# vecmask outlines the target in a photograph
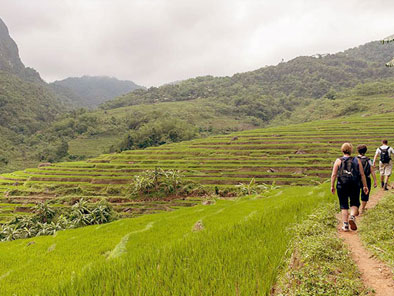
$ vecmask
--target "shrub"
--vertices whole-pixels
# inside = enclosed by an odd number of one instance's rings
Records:
[[[89,204],[85,199],[79,199],[72,207],[71,211],[65,214],[50,206],[50,204],[46,202],[37,204],[34,210],[35,215],[28,217],[16,217],[7,224],[0,226],[0,241],[9,241],[24,238],[47,235],[52,235],[61,230],[89,225],[107,223],[116,219],[117,215],[109,204],[103,201],[95,204]]]
[[[182,172],[178,170],[165,170],[156,168],[155,170],[148,170],[139,175],[134,176],[133,181],[130,186],[130,192],[132,196],[141,198],[152,195],[157,196],[164,197],[172,195],[179,196],[184,196],[190,194],[204,194],[205,192],[204,188],[200,185],[189,180],[186,180]]]

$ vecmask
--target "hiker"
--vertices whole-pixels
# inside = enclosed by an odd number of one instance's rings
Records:
[[[378,187],[377,186],[377,181],[375,171],[373,168],[373,164],[371,160],[365,155],[367,151],[367,146],[365,145],[360,145],[356,148],[359,154],[357,157],[361,162],[367,182],[368,192],[366,195],[362,189],[362,183],[360,179],[359,183],[361,191],[361,206],[360,213],[363,213],[365,211],[367,203],[369,200],[369,196],[371,189],[371,179],[370,175],[372,174],[372,175],[374,182],[374,188]]]
[[[375,167],[376,159],[377,161],[378,156],[380,156],[379,167],[381,183],[381,187],[385,189],[383,190],[388,190],[388,184],[390,175],[391,177],[392,169],[392,164],[391,155],[394,154],[394,149],[389,146],[388,145],[388,140],[383,140],[381,146],[377,148],[373,162],[373,167]]]
[[[331,179],[331,190],[332,194],[335,194],[335,182],[337,179],[337,183],[336,187],[341,210],[343,223],[342,230],[347,232],[349,229],[349,224],[351,230],[357,230],[356,219],[356,215],[358,215],[358,210],[360,205],[359,192],[359,181],[361,175],[361,181],[363,185],[363,190],[366,195],[369,192],[363,168],[360,159],[351,156],[353,149],[352,143],[344,143],[341,148],[343,155],[343,157],[337,159],[334,164]],[[351,208],[350,219],[349,216],[349,199]]]

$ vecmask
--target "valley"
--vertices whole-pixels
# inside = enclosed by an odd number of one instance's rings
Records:
[[[372,200],[361,216],[359,229],[344,233],[339,216],[338,198],[330,192],[329,184],[334,161],[341,156],[341,145],[345,142],[368,145],[367,157],[372,158],[383,139],[394,140],[394,73],[391,67],[394,45],[392,35],[382,42],[374,41],[336,53],[302,56],[247,72],[219,77],[207,75],[146,88],[129,80],[120,80],[111,76],[82,75],[46,82],[37,71],[23,64],[17,46],[4,22],[0,20],[0,295],[264,295],[335,295],[388,296],[394,277],[393,222],[393,185],[388,180],[387,189],[372,188]],[[358,249],[371,263],[366,269],[355,255],[354,240]],[[384,289],[376,289],[376,281],[366,281],[367,274],[377,274]]]

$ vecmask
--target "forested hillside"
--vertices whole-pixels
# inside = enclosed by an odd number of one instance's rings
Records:
[[[286,63],[281,63],[276,66],[265,67],[254,71],[236,74],[231,77],[214,77],[210,76],[200,77],[162,86],[158,88],[153,87],[146,90],[139,90],[104,104],[102,108],[107,109],[143,103],[154,103],[166,101],[178,101],[191,100],[199,98],[209,98],[213,100],[221,99],[227,103],[239,106],[243,106],[251,100],[256,100],[265,107],[266,113],[269,113],[270,109],[277,107],[271,105],[272,98],[320,98],[334,91],[338,91],[349,88],[361,83],[394,77],[394,72],[384,66],[387,60],[391,59],[394,51],[393,43],[383,45],[376,41],[343,52],[332,54],[298,57]]]
[[[25,67],[20,58],[17,45],[14,40],[10,37],[8,29],[4,22],[0,19],[0,70],[7,73],[16,75],[24,80],[36,82],[43,82],[38,73],[34,69]]]
[[[119,80],[113,77],[99,76],[84,76],[82,77],[72,77],[51,83],[50,85],[58,94],[63,96],[76,106],[92,108],[97,106],[109,100],[137,89],[144,88],[131,81],[123,80]]]
[[[0,138],[1,143],[0,150],[0,171],[14,169],[18,167],[30,165],[34,158],[29,153],[38,147],[33,148],[30,140],[32,135],[38,131],[47,128],[57,115],[67,110],[66,106],[62,104],[56,95],[40,77],[37,71],[30,68],[25,67],[19,56],[17,45],[10,36],[7,27],[0,18],[0,131],[1,129]]]
[[[39,162],[71,160],[97,156],[102,153],[138,149],[197,138],[215,134],[220,134],[266,126],[328,118],[373,110],[369,103],[371,100],[379,104],[379,96],[383,96],[382,100],[388,110],[392,110],[392,100],[388,99],[393,90],[394,72],[384,66],[394,52],[394,45],[374,42],[336,54],[297,58],[285,63],[227,77],[204,76],[148,89],[138,89],[101,105],[101,111],[71,110],[71,105],[95,106],[104,99],[137,86],[130,82],[124,82],[105,77],[93,77],[71,78],[48,85],[42,80],[37,72],[24,66],[19,57],[17,46],[9,35],[7,27],[0,22],[0,124],[2,145],[0,149],[0,173],[35,165]]]

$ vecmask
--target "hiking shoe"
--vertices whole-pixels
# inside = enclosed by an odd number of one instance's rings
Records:
[[[349,232],[349,223],[344,222],[342,227],[342,231],[347,232]]]
[[[352,215],[349,220],[350,229],[354,231],[357,230],[357,226],[355,220],[356,222],[356,220],[355,216]]]
[[[384,184],[384,190],[388,191],[389,189],[388,188],[388,184],[386,184],[388,183]]]

